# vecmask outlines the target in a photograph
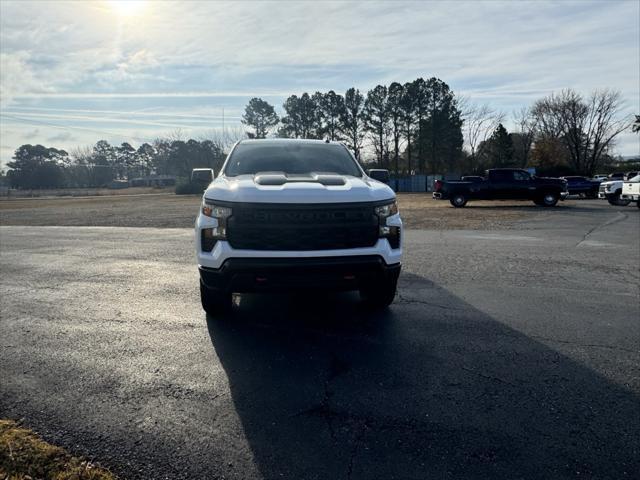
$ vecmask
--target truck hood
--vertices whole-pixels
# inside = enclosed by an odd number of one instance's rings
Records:
[[[610,181],[602,182],[599,184],[602,186],[608,187],[609,186],[619,186],[621,187],[623,183],[623,180],[614,180]]]
[[[204,194],[206,199],[228,202],[259,203],[343,203],[380,201],[395,198],[395,194],[392,189],[385,184],[365,176],[361,178],[352,176],[328,175],[287,176],[280,174],[241,175],[234,177],[219,176],[209,185]]]

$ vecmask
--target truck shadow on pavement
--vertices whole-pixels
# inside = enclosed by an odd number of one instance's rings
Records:
[[[272,296],[244,295],[229,316],[206,319],[210,338],[228,378],[233,401],[258,469],[263,478],[403,478],[633,478],[640,469],[640,401],[633,393],[550,348],[506,326],[426,278],[404,273],[401,277],[400,296],[388,311],[372,313],[362,308],[356,295],[316,296]]]

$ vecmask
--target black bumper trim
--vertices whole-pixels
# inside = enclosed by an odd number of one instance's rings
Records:
[[[227,292],[247,292],[313,290],[330,290],[341,291],[356,290],[364,286],[387,280],[397,280],[401,269],[401,263],[387,265],[380,256],[365,256],[296,258],[228,258],[219,269],[199,266],[201,280],[207,288]]]

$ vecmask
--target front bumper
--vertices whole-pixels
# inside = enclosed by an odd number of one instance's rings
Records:
[[[311,290],[328,290],[341,291],[356,290],[364,286],[387,280],[397,280],[401,269],[400,263],[389,265],[379,255],[363,256],[308,258],[231,258],[226,260],[220,268],[210,268],[199,266],[200,277],[206,288],[229,292],[249,292]]]
[[[569,195],[570,193],[567,191],[563,192],[560,193],[560,198],[561,200],[565,200]]]
[[[201,229],[218,227],[218,220],[199,214],[196,221],[195,238],[195,245],[197,264],[202,267],[214,269],[220,269],[227,260],[234,259],[277,259],[318,258],[368,256],[380,256],[387,265],[399,264],[401,261],[404,241],[402,227],[402,222],[398,214],[392,216],[387,219],[387,226],[397,227],[401,228],[399,248],[392,248],[387,238],[379,238],[375,245],[368,247],[344,249],[312,250],[297,250],[293,251],[277,250],[256,250],[234,249],[228,241],[218,241],[210,252],[202,250],[201,241]]]

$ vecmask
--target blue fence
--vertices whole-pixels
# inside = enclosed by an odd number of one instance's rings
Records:
[[[392,177],[389,182],[389,186],[396,192],[424,192],[433,191],[434,187],[434,183],[436,179],[442,179],[443,175],[411,175],[413,176],[399,177]]]

